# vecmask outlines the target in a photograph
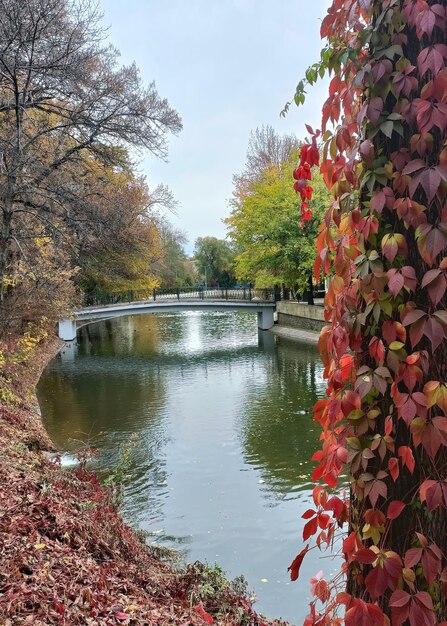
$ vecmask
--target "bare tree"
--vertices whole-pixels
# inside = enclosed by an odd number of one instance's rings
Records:
[[[233,175],[233,182],[234,186],[233,197],[230,201],[230,206],[236,206],[239,195],[249,193],[252,183],[259,181],[267,170],[273,167],[281,168],[283,163],[288,161],[293,150],[298,150],[300,141],[293,135],[279,135],[271,126],[267,125],[250,132],[246,161],[244,169],[241,173]]]
[[[92,157],[108,165],[120,164],[123,151],[118,148],[126,146],[149,151],[163,159],[166,154],[166,133],[181,131],[181,120],[165,99],[160,98],[154,84],[143,87],[136,66],[119,67],[117,50],[104,44],[105,32],[100,24],[101,16],[93,0],[0,0],[0,203],[1,207],[0,274],[0,300],[5,298],[8,272],[15,256],[26,257],[26,242],[40,232],[62,232],[70,223],[87,224],[89,220],[89,199],[82,194],[83,163]]]
[[[267,125],[250,132],[249,142],[247,152],[245,168],[242,176],[251,181],[259,179],[263,171],[273,166],[278,166],[287,161],[292,151],[298,149],[299,145],[298,139],[293,135],[278,135],[270,125]]]

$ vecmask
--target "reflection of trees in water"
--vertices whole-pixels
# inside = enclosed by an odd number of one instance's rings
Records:
[[[134,315],[106,320],[85,326],[80,329],[78,335],[78,354],[91,356],[98,355],[106,355],[121,356],[141,354],[150,355],[156,353],[159,342],[160,329],[158,315]]]
[[[152,353],[157,343],[157,323],[148,324],[136,317],[110,321],[82,328],[76,359],[66,362],[58,357],[46,370],[39,384],[38,392],[46,428],[59,448],[73,452],[86,445],[100,450],[101,454],[97,461],[98,468],[111,470],[120,460],[121,448],[128,445],[132,434],[137,433],[132,447],[130,469],[126,489],[132,491],[132,511],[136,511],[144,500],[146,512],[149,504],[155,515],[161,499],[150,492],[154,489],[165,490],[166,475],[163,451],[166,442],[162,423],[164,415],[163,411],[166,401],[166,382],[158,367],[144,367],[149,362],[138,358],[129,358],[136,353]],[[138,333],[138,343],[134,339],[135,329]]]
[[[281,494],[296,491],[309,483],[314,464],[309,460],[318,447],[318,430],[313,423],[312,408],[323,388],[321,383],[322,367],[315,347],[282,341],[267,363],[265,377],[260,385],[248,390],[244,415],[241,427],[241,437],[246,462],[260,468],[265,471],[265,478],[274,493]]]

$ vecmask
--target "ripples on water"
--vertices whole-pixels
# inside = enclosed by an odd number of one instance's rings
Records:
[[[322,368],[315,346],[280,340],[265,332],[258,336],[256,316],[249,313],[192,313],[134,316],[98,323],[81,329],[76,348],[66,349],[47,369],[38,388],[47,430],[61,449],[71,453],[85,443],[100,450],[99,469],[110,469],[119,461],[120,449],[133,436],[132,467],[125,485],[124,514],[129,522],[150,532],[151,540],[179,547],[187,560],[201,559],[219,563],[230,576],[244,575],[258,596],[257,609],[271,616],[283,617],[298,625],[307,612],[308,579],[320,569],[331,570],[331,561],[305,560],[300,581],[289,585],[287,567],[301,546],[302,514],[310,499],[311,454],[318,448],[318,436],[310,412],[316,399],[323,394]]]

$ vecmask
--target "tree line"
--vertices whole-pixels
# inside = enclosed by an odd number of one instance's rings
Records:
[[[166,216],[177,205],[169,189],[162,185],[151,190],[134,162],[142,149],[164,159],[167,155],[167,135],[179,133],[183,125],[177,112],[158,93],[154,83],[143,85],[136,65],[119,66],[117,50],[107,43],[98,8],[92,0],[71,3],[67,0],[0,0],[0,322],[3,332],[38,318],[57,319],[62,312],[79,304],[81,293],[151,290],[156,287],[231,286],[241,283],[267,287],[279,282],[303,291],[311,269],[319,206],[326,202],[322,185],[316,182],[315,219],[303,233],[296,218],[296,200],[287,183],[300,143],[292,136],[280,137],[268,126],[251,133],[245,170],[234,178],[234,192],[227,224],[229,238],[200,237],[196,240],[193,260],[184,253],[185,235],[174,227]]]
[[[136,65],[119,66],[117,49],[106,43],[106,36],[96,4],[88,0],[74,3],[64,0],[2,0],[0,15],[0,319],[3,330],[19,325],[36,316],[57,317],[60,311],[76,304],[80,290],[146,288],[170,279],[166,258],[176,259],[179,275],[186,270],[182,245],[183,235],[175,230],[163,216],[162,209],[172,209],[174,202],[168,189],[161,185],[152,191],[137,171],[132,156],[144,149],[161,158],[166,156],[168,134],[176,134],[183,128],[179,115],[158,93],[154,84],[143,85]]]

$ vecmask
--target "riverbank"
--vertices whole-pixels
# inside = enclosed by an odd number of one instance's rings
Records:
[[[49,454],[54,448],[42,425],[34,389],[43,369],[63,345],[59,340],[51,339],[37,345],[24,363],[13,363],[3,378],[4,402],[0,406],[0,445],[2,449],[0,468],[0,623],[5,626],[13,626],[31,623],[37,625],[110,625],[114,624],[199,626],[204,624],[257,626],[286,624],[279,621],[268,622],[257,615],[240,585],[229,583],[215,567],[211,569],[200,564],[178,569],[164,562],[122,520],[114,505],[112,492],[104,488],[83,461],[75,471],[62,469],[58,459]]]
[[[317,345],[320,333],[319,332],[285,326],[278,325],[272,327],[269,332],[271,332],[276,335],[293,341],[309,343]]]

